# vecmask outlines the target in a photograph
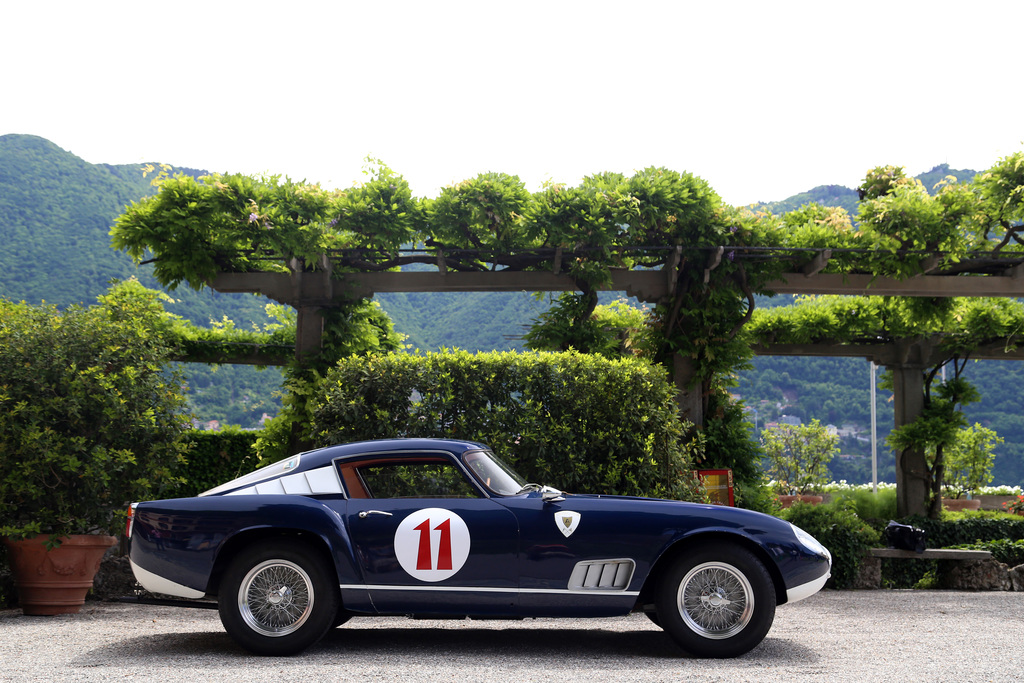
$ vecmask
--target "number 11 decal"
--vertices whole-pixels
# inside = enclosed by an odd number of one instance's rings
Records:
[[[452,576],[460,570],[468,557],[470,546],[470,537],[467,525],[455,512],[439,508],[428,508],[411,513],[399,524],[394,541],[396,555],[402,568],[410,575],[419,580],[430,582],[440,581]]]
[[[437,557],[437,570],[452,570],[452,548],[450,527],[451,519],[447,518],[433,529],[441,532]],[[429,518],[413,529],[420,532],[420,536],[416,567],[417,571],[436,569],[431,565],[432,557],[430,531],[431,520]]]

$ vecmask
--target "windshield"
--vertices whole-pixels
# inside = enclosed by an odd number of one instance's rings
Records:
[[[475,451],[466,454],[463,458],[465,464],[475,477],[490,491],[498,495],[516,495],[524,488],[526,481],[490,451]]]

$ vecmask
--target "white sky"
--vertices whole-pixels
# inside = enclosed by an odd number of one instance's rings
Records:
[[[162,162],[214,171],[279,174],[341,188],[360,181],[365,156],[377,157],[407,178],[418,196],[435,196],[443,185],[492,170],[519,175],[533,191],[547,179],[576,185],[584,175],[656,165],[701,175],[731,205],[780,199],[822,184],[856,185],[871,166],[893,163],[915,174],[941,163],[980,171],[1019,149],[1024,138],[1024,90],[1021,79],[1024,3],[1017,1],[816,1],[702,2],[421,1],[147,2],[1,0],[0,19],[0,132],[40,135],[92,163]]]

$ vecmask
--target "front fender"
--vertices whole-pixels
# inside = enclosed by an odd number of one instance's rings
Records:
[[[321,500],[297,495],[259,496],[238,495],[164,500],[141,503],[136,507],[129,553],[133,566],[142,569],[135,574],[146,587],[139,574],[146,573],[159,577],[170,584],[206,594],[214,590],[215,569],[229,562],[232,554],[245,545],[271,535],[292,534],[309,534],[322,542],[334,563],[339,582],[351,584],[361,581],[354,558],[353,547],[343,520],[346,501],[342,499]]]

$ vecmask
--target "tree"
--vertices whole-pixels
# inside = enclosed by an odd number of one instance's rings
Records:
[[[989,484],[993,480],[992,469],[995,458],[994,447],[1004,441],[995,431],[976,423],[959,431],[947,454],[946,477],[945,484],[955,498],[975,492],[981,487]]]
[[[762,431],[762,444],[767,461],[767,475],[776,482],[776,490],[783,495],[804,495],[827,483],[829,475],[828,464],[839,451],[838,435],[830,433],[817,419],[808,424],[796,425],[780,424]]]

